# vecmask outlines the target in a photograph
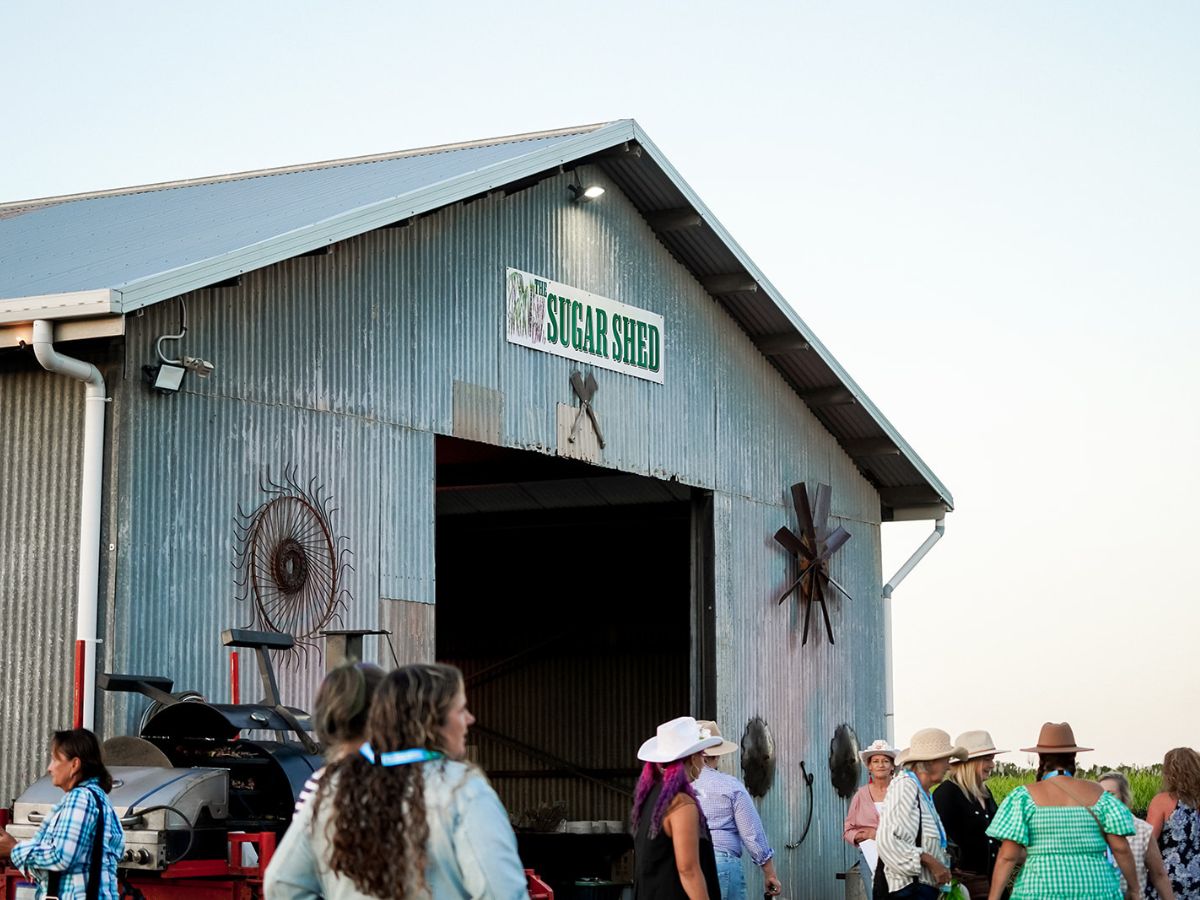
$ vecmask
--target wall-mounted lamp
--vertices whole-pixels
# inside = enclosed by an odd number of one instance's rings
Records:
[[[212,374],[215,368],[212,362],[196,357],[184,356],[179,359],[170,359],[164,354],[162,345],[166,340],[179,341],[187,334],[186,315],[186,307],[182,298],[179,298],[181,314],[180,331],[176,334],[161,335],[156,342],[156,352],[159,360],[158,364],[143,366],[143,378],[154,390],[164,393],[173,393],[180,390],[185,374],[190,371],[200,378],[206,378]]]
[[[605,189],[597,184],[590,185],[585,188],[580,185],[572,184],[568,186],[572,194],[573,201],[579,203],[587,203],[600,197],[605,193]]]

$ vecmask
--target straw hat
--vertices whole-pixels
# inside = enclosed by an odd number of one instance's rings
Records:
[[[950,758],[965,759],[967,754],[963,747],[951,744],[949,734],[941,729],[930,728],[920,730],[913,735],[909,747],[899,753],[896,759],[897,766],[911,762],[930,761]]]
[[[955,742],[967,751],[966,759],[971,760],[983,757],[997,755],[1008,751],[997,750],[989,732],[982,730],[963,732],[956,738]]]
[[[859,755],[863,765],[868,767],[871,756],[882,755],[889,757],[895,763],[898,751],[889,745],[887,741],[883,739],[875,740],[870,746],[860,751]]]
[[[1022,748],[1022,752],[1030,752],[1042,754],[1055,753],[1072,753],[1089,751],[1094,748],[1077,746],[1071,726],[1067,723],[1054,723],[1046,722],[1040,729],[1037,746],[1026,748]]]
[[[721,756],[738,751],[740,749],[738,745],[728,740],[722,739],[721,743],[704,751],[705,755],[711,757]],[[699,720],[700,733],[704,737],[723,737],[715,721],[708,720]]]
[[[639,759],[647,762],[662,763],[670,763],[690,756],[698,752],[721,744],[723,739],[718,736],[703,737],[699,723],[695,718],[687,716],[677,718],[657,726],[656,736],[644,741],[637,754]]]

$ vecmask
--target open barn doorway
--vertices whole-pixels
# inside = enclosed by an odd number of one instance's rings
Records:
[[[635,751],[658,723],[679,715],[711,713],[715,699],[711,591],[712,529],[710,495],[685,486],[556,457],[442,437],[437,444],[436,657],[465,671],[469,704],[478,720],[471,732],[469,753],[487,773],[517,827],[522,858],[568,898],[577,894],[574,882],[591,878],[615,891],[628,876],[628,813],[639,768]]]

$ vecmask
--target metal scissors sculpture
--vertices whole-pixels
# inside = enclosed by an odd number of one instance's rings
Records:
[[[579,371],[574,371],[570,377],[571,386],[580,403],[578,411],[573,423],[568,439],[571,443],[575,443],[584,414],[590,419],[600,448],[604,449],[605,443],[597,415],[592,405],[592,401],[598,390],[598,385],[593,374],[589,372],[585,379]]]
[[[778,530],[774,536],[776,541],[795,556],[798,568],[798,576],[778,597],[779,605],[794,591],[799,589],[799,596],[805,607],[802,644],[807,644],[811,611],[814,602],[820,604],[829,642],[835,643],[826,603],[826,591],[829,586],[834,587],[850,600],[849,594],[829,573],[829,561],[832,555],[850,539],[851,535],[841,525],[831,531],[829,525],[831,490],[829,485],[817,484],[814,503],[810,505],[806,483],[793,484],[791,491],[800,529],[799,535],[786,527]]]

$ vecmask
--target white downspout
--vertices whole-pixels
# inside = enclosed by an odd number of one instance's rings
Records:
[[[83,687],[81,702],[83,727],[94,730],[95,692],[95,662],[97,635],[101,509],[106,392],[104,379],[95,365],[57,353],[53,345],[53,324],[45,319],[33,322],[33,349],[38,362],[47,370],[84,382],[86,386],[82,463],[76,639],[84,646]]]
[[[943,536],[945,529],[945,518],[938,518],[935,523],[934,530],[916,550],[908,560],[884,586],[882,591],[884,614],[885,666],[885,725],[886,737],[890,745],[895,746],[894,709],[893,642],[892,619],[892,596],[895,589],[920,562],[929,551]]]

